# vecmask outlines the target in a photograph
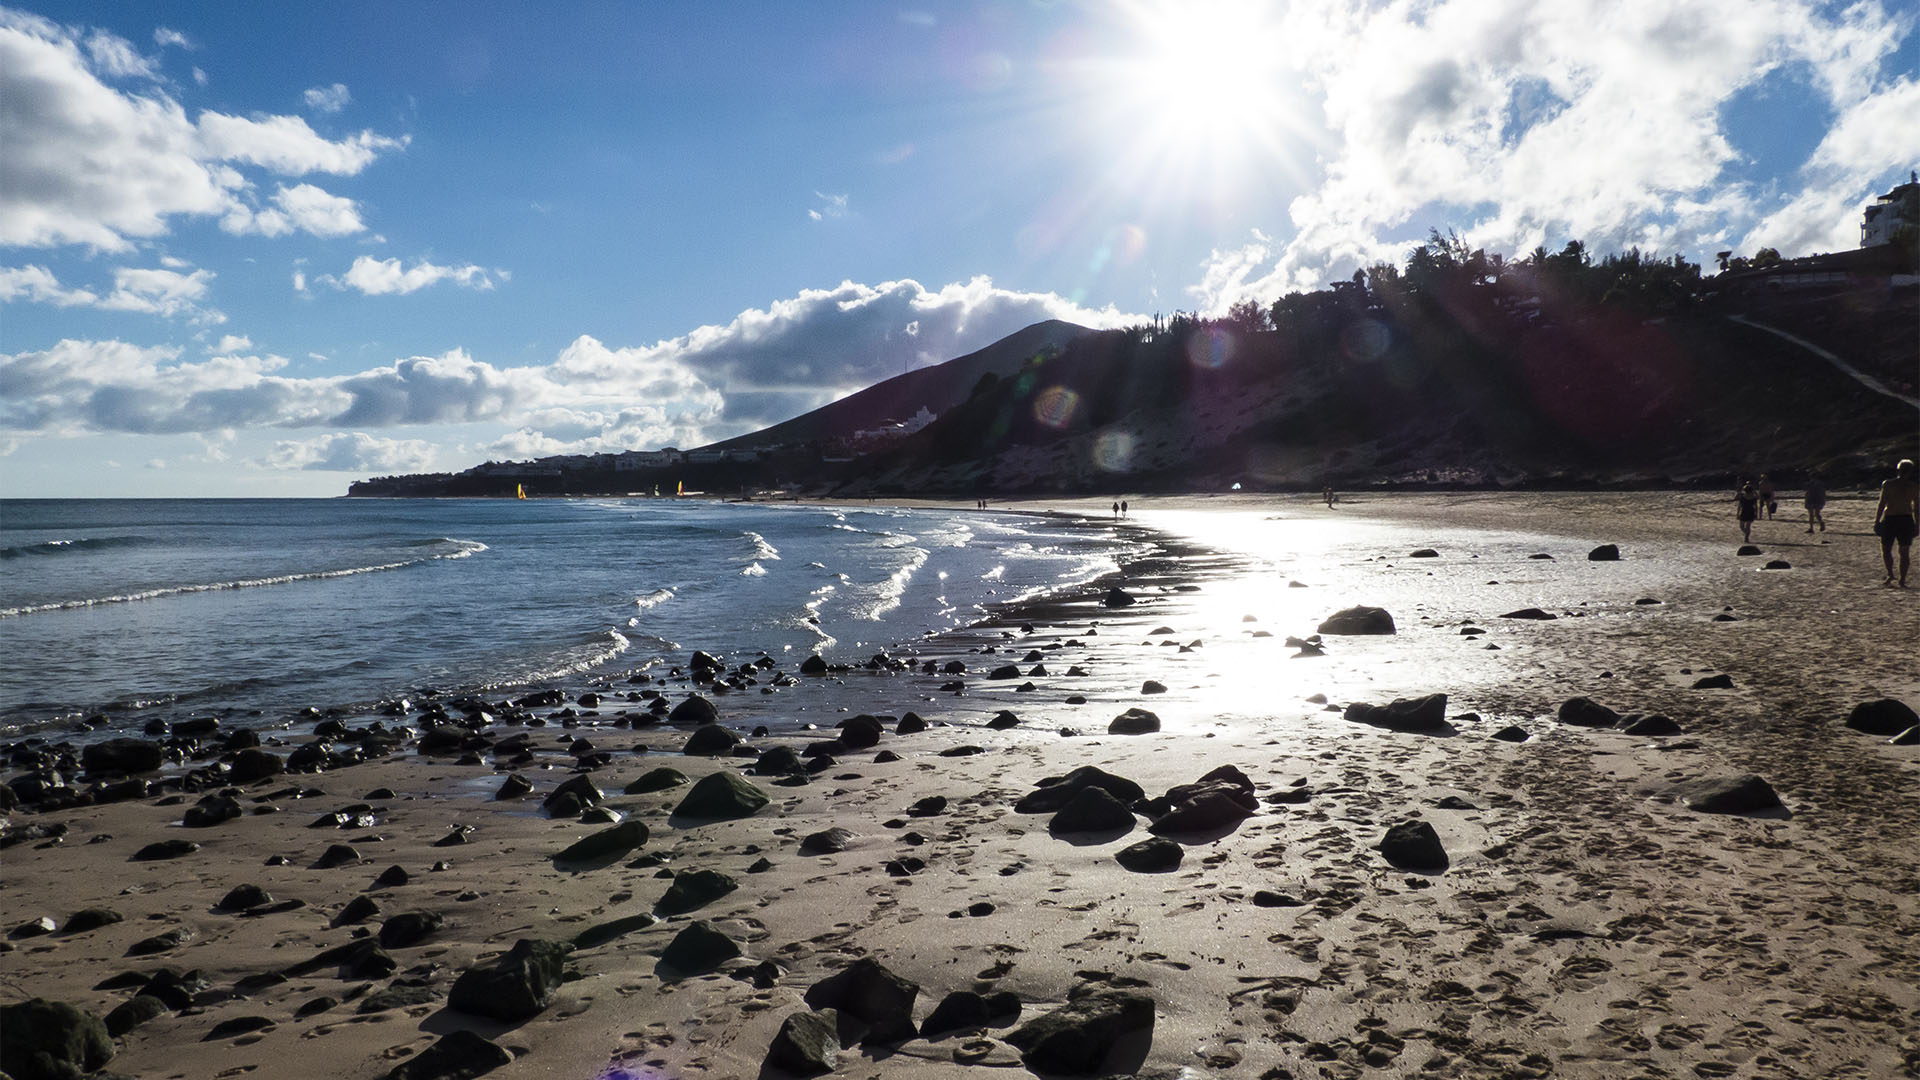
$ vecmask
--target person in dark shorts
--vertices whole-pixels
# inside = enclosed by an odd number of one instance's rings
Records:
[[[1817,475],[1810,475],[1806,484],[1803,503],[1808,515],[1808,526],[1806,531],[1810,534],[1814,532],[1816,524],[1821,532],[1825,531],[1823,512],[1827,497],[1827,493],[1823,483]]]
[[[1752,482],[1744,482],[1736,495],[1736,509],[1737,517],[1743,536],[1743,540],[1750,542],[1752,525],[1758,516],[1760,497]]]
[[[1891,587],[1896,583],[1893,550],[1897,543],[1899,550],[1898,587],[1906,588],[1909,569],[1911,545],[1920,529],[1920,479],[1916,479],[1916,465],[1912,459],[1903,459],[1897,465],[1895,477],[1883,483],[1874,528],[1881,541],[1886,572],[1885,584]]]
[[[1762,474],[1759,480],[1758,489],[1761,505],[1764,509],[1768,520],[1772,520],[1777,512],[1778,502],[1776,495],[1775,485],[1767,474]]]

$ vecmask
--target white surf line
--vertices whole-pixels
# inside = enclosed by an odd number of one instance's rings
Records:
[[[1769,333],[1805,349],[1824,359],[1868,389],[1885,396],[1893,398],[1920,410],[1920,399],[1903,395],[1887,387],[1876,379],[1856,369],[1833,353],[1817,345],[1777,328],[1756,322],[1739,315],[1727,315],[1728,320]]]

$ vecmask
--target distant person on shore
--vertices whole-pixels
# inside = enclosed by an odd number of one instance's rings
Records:
[[[1736,495],[1736,515],[1745,541],[1751,542],[1751,528],[1759,514],[1759,494],[1752,481],[1743,483]]]
[[[1123,517],[1128,516],[1129,512],[1128,502],[1126,500],[1122,500],[1120,504],[1120,512]]]
[[[1920,479],[1916,479],[1916,467],[1913,459],[1903,459],[1897,465],[1895,477],[1883,483],[1874,528],[1881,541],[1886,572],[1886,585],[1891,586],[1895,583],[1893,550],[1897,542],[1899,549],[1898,587],[1906,588],[1909,569],[1911,544],[1920,530]]]
[[[1762,474],[1759,480],[1758,491],[1762,506],[1764,506],[1767,519],[1772,520],[1777,510],[1778,505],[1775,486],[1767,474]]]
[[[1337,500],[1332,485],[1328,484],[1323,491],[1323,497],[1325,504],[1328,508],[1332,508],[1335,504]]]
[[[1827,496],[1826,489],[1817,474],[1809,476],[1805,489],[1804,503],[1808,516],[1808,526],[1806,531],[1810,534],[1814,532],[1816,524],[1821,532],[1825,531],[1823,511]]]
[[[1112,503],[1112,513],[1115,518],[1118,518],[1120,514],[1120,503],[1116,501]]]

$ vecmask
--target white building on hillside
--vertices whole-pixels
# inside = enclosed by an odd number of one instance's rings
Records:
[[[1865,248],[1892,243],[1898,230],[1904,227],[1920,228],[1920,177],[1911,171],[1909,183],[1897,186],[1867,207],[1863,216],[1860,247]]]

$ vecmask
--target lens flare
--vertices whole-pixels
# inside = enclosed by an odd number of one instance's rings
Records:
[[[1035,397],[1032,407],[1034,418],[1043,425],[1058,430],[1066,428],[1071,422],[1078,409],[1080,397],[1076,391],[1063,386],[1054,385],[1043,390]]]
[[[1220,369],[1228,363],[1237,349],[1237,341],[1230,332],[1220,327],[1209,327],[1191,338],[1187,344],[1188,361],[1195,367],[1210,370]]]
[[[1382,323],[1371,319],[1359,319],[1344,328],[1340,337],[1340,348],[1349,361],[1364,363],[1376,362],[1386,353],[1391,343],[1391,333]]]
[[[1135,439],[1131,432],[1115,429],[1111,429],[1100,434],[1094,443],[1092,450],[1093,464],[1102,471],[1119,473],[1130,471],[1135,449]]]

